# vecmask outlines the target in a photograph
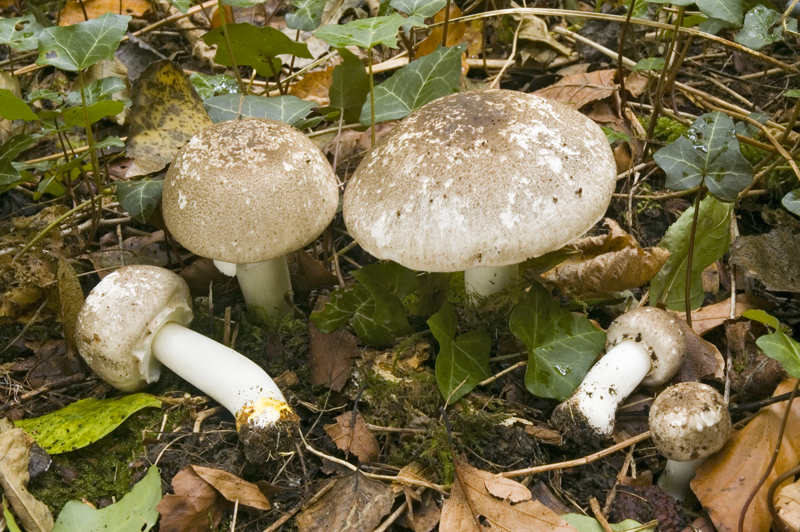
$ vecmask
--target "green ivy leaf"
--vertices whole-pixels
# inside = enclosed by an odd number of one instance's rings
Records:
[[[601,128],[605,134],[610,145],[617,141],[630,142],[630,136],[625,133],[619,132],[605,126],[601,126]]]
[[[562,514],[560,517],[566,521],[579,532],[604,532],[604,529],[597,519],[581,514]],[[643,527],[642,524],[632,519],[627,519],[618,523],[609,523],[610,529],[615,532],[625,532],[629,531],[644,532],[653,532],[656,526]]]
[[[514,309],[510,317],[509,326],[512,333],[523,341],[529,349],[529,356],[525,379],[526,387],[534,395],[562,400],[567,398],[581,382],[605,344],[605,334],[594,326],[587,318],[572,313],[559,305],[542,285],[535,284]]]
[[[316,31],[314,36],[323,40],[333,47],[342,48],[349,46],[357,46],[368,50],[379,43],[394,49],[398,48],[397,39],[397,33],[398,29],[409,22],[409,20],[394,12],[391,16],[376,17],[352,21],[343,25],[330,24]]]
[[[0,193],[22,181],[22,177],[18,170],[12,165],[12,161],[39,138],[42,135],[23,135],[25,134],[12,137],[4,144],[0,148]]]
[[[112,60],[117,49],[132,17],[106,13],[100,17],[68,26],[47,28],[42,31],[39,38],[39,56],[36,64],[43,65],[50,65],[62,70],[73,71],[82,71],[104,59]]]
[[[426,18],[432,17],[447,5],[447,0],[390,0],[390,6],[396,10],[405,13],[421,22]]]
[[[448,405],[454,403],[473,389],[482,381],[490,377],[489,360],[492,342],[488,333],[477,331],[470,331],[455,338],[458,324],[458,317],[454,307],[447,303],[427,321],[433,335],[440,346],[435,365],[437,384]]]
[[[702,270],[723,256],[728,250],[730,243],[729,226],[734,204],[717,201],[713,196],[708,196],[701,202],[696,231],[691,274],[691,308],[695,309],[701,306],[704,296],[702,288]],[[689,237],[695,208],[690,206],[668,230],[658,245],[670,251],[671,256],[650,283],[650,305],[655,306],[662,301],[671,310],[685,310],[685,296],[686,268],[689,251]]]
[[[195,3],[191,0],[170,0],[171,4],[184,14],[186,14],[191,7]]]
[[[393,295],[400,299],[404,298],[417,290],[419,286],[419,281],[414,271],[395,262],[389,261],[365,266],[359,270],[355,270],[351,273],[360,283],[366,287],[374,294],[379,290],[381,290]]]
[[[701,115],[684,134],[673,143],[655,153],[654,159],[667,175],[666,186],[674,190],[684,190],[704,183],[711,194],[720,200],[730,202],[735,201],[738,195],[753,180],[753,168],[741,153],[733,121],[721,111]]]
[[[741,25],[744,9],[744,2],[741,0],[648,0],[648,2],[662,4],[668,3],[673,5],[686,7],[695,4],[709,19],[713,18],[722,20],[736,27]]]
[[[198,94],[203,100],[218,95],[234,94],[238,92],[237,82],[235,78],[226,74],[212,75],[207,75],[197,72],[189,76],[189,81],[191,82]]]
[[[332,75],[332,84],[329,90],[330,107],[339,109],[343,116],[346,123],[353,123],[358,121],[361,109],[369,93],[369,76],[363,63],[351,52],[345,48],[341,48],[337,51],[342,59],[341,63],[334,68]]]
[[[796,98],[800,98],[800,90],[794,89],[790,90],[787,90],[784,94],[785,97]]]
[[[151,466],[144,478],[135,485],[132,490],[116,503],[99,510],[77,500],[70,501],[65,504],[59,515],[52,532],[84,532],[101,530],[105,532],[146,532],[154,526],[160,515],[156,508],[162,498],[161,479],[157,466]]]
[[[634,66],[631,70],[636,71],[662,70],[665,64],[664,58],[660,57],[651,57],[643,59],[638,62]]]
[[[245,117],[266,118],[281,121],[294,126],[309,114],[315,103],[302,100],[294,96],[289,95],[267,98],[249,95],[245,96],[241,108],[241,115]],[[203,104],[211,120],[215,123],[236,118],[239,108],[240,95],[235,94],[216,96],[206,99]]]
[[[138,221],[142,223],[146,223],[156,209],[161,198],[163,186],[163,181],[159,180],[144,180],[142,181],[130,181],[117,183],[116,195],[121,207]]]
[[[774,330],[774,332],[760,336],[756,341],[757,346],[762,349],[766,355],[780,362],[788,374],[795,378],[800,378],[800,343],[786,335],[778,320],[774,317],[761,310],[748,310],[742,315],[746,318],[763,323]]]
[[[796,189],[791,191],[784,196],[781,201],[782,204],[788,211],[797,216],[800,216],[800,189]]]
[[[303,31],[313,31],[317,29],[321,22],[326,0],[293,0],[292,4],[294,11],[285,15],[285,19],[287,27]]]
[[[14,120],[21,119],[27,121],[34,121],[39,120],[37,116],[23,100],[19,98],[8,89],[0,89],[0,116],[9,120]]]
[[[376,123],[403,118],[418,108],[435,99],[458,91],[461,75],[461,55],[466,49],[466,43],[454,47],[440,48],[428,55],[414,61],[397,71],[386,81],[375,87],[375,117]],[[360,120],[362,125],[371,125],[370,104],[367,100],[362,108]]]
[[[782,41],[784,38],[783,28],[781,22],[781,14],[762,5],[757,5],[746,14],[743,27],[737,34],[733,41],[754,50],[759,50],[767,45]],[[791,17],[786,19],[787,29],[797,33],[797,20]]]
[[[94,80],[85,88],[84,92],[86,99],[86,105],[88,106],[99,102],[111,100],[114,94],[127,88],[124,82],[120,79],[116,77],[108,77],[100,79]],[[67,103],[71,106],[79,106],[83,105],[80,90],[70,92],[67,96]],[[129,99],[126,105],[130,105]]]
[[[14,50],[21,51],[29,51],[37,48],[39,38],[42,28],[38,23],[33,14],[29,14],[22,17],[6,19],[0,19],[0,45],[7,45]]]
[[[78,401],[62,409],[40,417],[15,421],[15,425],[22,428],[31,435],[38,444],[50,454],[58,454],[82,448],[97,441],[115,429],[132,414],[144,408],[161,406],[161,402],[152,395],[140,393],[107,399],[97,399],[91,398]]]
[[[87,106],[88,119],[90,124],[93,124],[105,117],[117,115],[123,110],[125,106],[124,102],[115,100],[106,100]],[[75,107],[65,110],[61,113],[65,123],[66,127],[85,127],[83,107]]]
[[[251,66],[263,77],[269,78],[273,76],[273,67],[277,72],[283,63],[277,58],[278,55],[289,54],[297,57],[311,59],[312,57],[307,45],[293,40],[278,30],[269,26],[260,28],[248,23],[227,24],[230,43],[237,64]],[[230,57],[221,27],[204,34],[203,41],[208,45],[219,45],[214,60],[221,65],[231,66]]]

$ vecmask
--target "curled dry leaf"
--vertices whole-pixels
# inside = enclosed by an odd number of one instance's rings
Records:
[[[223,498],[218,491],[196,473],[192,465],[187,465],[172,479],[172,484],[175,494],[168,494],[163,497],[156,508],[161,515],[160,526],[160,532],[181,532],[189,530],[208,530],[210,526],[215,529],[221,520],[224,512],[230,503]]]
[[[379,448],[377,440],[370,430],[368,429],[366,421],[360,413],[356,413],[354,427],[351,431],[352,412],[347,412],[340,415],[335,418],[336,423],[325,425],[324,429],[334,442],[338,448],[348,453],[351,452],[356,455],[360,462],[368,462],[377,460],[379,453]]]
[[[721,302],[706,306],[692,312],[692,328],[697,334],[703,335],[712,329],[722,324],[727,320],[731,318],[731,299],[729,298]],[[745,311],[756,308],[767,308],[768,302],[749,294],[739,294],[736,299],[736,305],[733,318],[740,318]],[[685,312],[678,312],[677,314],[681,319],[685,321]]]
[[[698,381],[708,378],[720,380],[724,379],[725,360],[717,347],[713,344],[705,340],[682,320],[677,320],[684,331],[687,341],[687,354],[677,376],[677,380],[681,382]]]
[[[324,70],[309,72],[299,81],[289,86],[289,94],[304,100],[316,102],[321,108],[330,104],[329,95],[329,90],[333,80],[332,74],[334,67],[332,66]]]
[[[257,485],[246,481],[237,476],[222,470],[193,465],[191,466],[195,473],[218,491],[227,500],[233,502],[239,501],[239,504],[259,510],[269,510],[271,506],[268,500]]]
[[[565,76],[558,82],[550,86],[537,90],[534,94],[570,105],[578,109],[591,102],[604,99],[613,95],[618,88],[614,80],[616,75],[616,69],[594,71],[590,73],[579,73]]]
[[[542,275],[548,280],[555,283],[566,295],[583,299],[606,296],[612,293],[640,286],[653,278],[669,257],[669,251],[658,247],[642,249],[633,237],[620,228],[618,224],[609,218],[604,221],[611,231],[608,235],[586,238],[573,243],[571,247],[577,250],[579,254],[568,259]]]
[[[775,504],[778,514],[787,526],[793,530],[800,530],[800,481],[784,486],[779,492]]]

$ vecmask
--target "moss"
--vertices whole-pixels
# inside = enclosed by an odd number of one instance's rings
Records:
[[[444,424],[438,420],[432,420],[428,426],[426,432],[415,434],[392,449],[387,458],[387,463],[403,468],[412,462],[417,462],[429,471],[433,482],[441,484],[451,484],[454,479],[454,472],[452,458]]]
[[[654,138],[666,145],[671,143],[678,139],[688,128],[687,126],[673,119],[664,116],[660,116],[657,121],[654,131]],[[640,121],[643,127],[647,130],[649,126],[650,120],[648,116],[641,116]]]

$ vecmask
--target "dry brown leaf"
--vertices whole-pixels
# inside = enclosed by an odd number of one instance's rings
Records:
[[[604,221],[611,231],[608,235],[579,240],[571,246],[581,253],[570,258],[543,274],[544,278],[556,284],[565,294],[582,299],[605,296],[613,293],[640,286],[650,280],[662,267],[670,254],[667,250],[657,247],[642,249],[633,237],[620,228],[618,224],[609,218]]]
[[[338,283],[338,279],[335,274],[328,270],[323,263],[311,256],[303,250],[299,250],[288,255],[287,260],[291,276],[292,286],[295,291],[308,292],[315,290],[320,290],[333,287]]]
[[[355,360],[359,355],[357,338],[351,333],[343,328],[331,333],[321,333],[312,322],[309,327],[310,337],[310,358],[309,362],[311,373],[311,380],[313,385],[324,385],[333,390],[339,392],[343,389],[355,365]]]
[[[128,170],[127,177],[143,175],[159,171],[172,161],[181,147],[196,133],[213,124],[203,107],[202,100],[177,64],[166,60],[152,63],[140,76],[135,83],[132,90],[132,105],[129,118],[129,136],[126,142],[126,154],[135,160]]]
[[[314,101],[321,107],[329,105],[329,89],[333,82],[332,75],[334,67],[332,66],[327,69],[308,73],[299,81],[290,85],[289,94],[297,97],[303,100]]]
[[[377,460],[379,453],[379,446],[376,438],[368,428],[365,420],[360,413],[356,413],[355,426],[351,431],[352,412],[347,412],[340,415],[335,418],[336,423],[325,425],[324,429],[334,442],[338,448],[346,452],[351,452],[356,455],[360,462],[369,462]]]
[[[779,227],[767,233],[753,236],[740,236],[731,244],[730,253],[730,263],[742,266],[749,275],[762,282],[767,290],[774,291],[800,292],[800,235],[795,235],[790,227]]]
[[[207,482],[218,491],[223,497],[229,501],[234,502],[238,500],[239,504],[259,510],[269,510],[271,506],[268,500],[257,485],[246,481],[232,474],[222,470],[193,465],[193,469],[198,476]]]
[[[703,335],[714,328],[722,324],[731,317],[731,300],[729,298],[723,301],[706,306],[692,312],[692,329],[698,334]],[[765,308],[766,302],[755,296],[748,294],[738,294],[736,300],[736,305],[734,318],[741,317],[745,311],[756,308]],[[685,321],[685,312],[678,312],[677,314],[681,319]]]
[[[614,94],[619,87],[614,81],[617,70],[609,69],[566,76],[555,84],[538,90],[534,94],[568,104],[578,109],[590,102],[604,99]]]
[[[677,375],[677,380],[681,382],[698,381],[708,378],[720,380],[724,379],[725,360],[717,347],[713,344],[705,340],[682,320],[678,320],[687,340],[687,353],[683,363]]]
[[[351,474],[335,479],[335,485],[317,501],[298,515],[295,522],[299,532],[318,532],[324,530],[343,532],[372,532],[390,511],[394,500],[393,490],[388,486],[378,481],[370,479],[357,470]]]
[[[775,504],[778,514],[789,527],[794,530],[800,530],[800,480],[782,488],[778,493]]]
[[[32,495],[26,488],[30,478],[28,471],[28,466],[30,455],[30,447],[34,441],[20,428],[15,428],[8,419],[2,418],[0,422],[0,486],[20,522],[27,531],[31,532],[35,531],[50,532],[54,525],[53,518],[47,506]]]
[[[83,305],[84,297],[81,285],[73,266],[65,260],[59,258],[58,263],[57,277],[58,281],[57,285],[59,298],[60,312],[60,317],[69,349],[72,353],[76,353],[75,348],[77,316]]]
[[[161,532],[183,532],[191,530],[208,530],[210,526],[215,529],[221,520],[224,512],[230,503],[223,498],[218,491],[196,473],[191,465],[187,465],[172,479],[172,484],[175,494],[168,494],[163,497],[156,508],[161,515],[161,519],[159,524]]]
[[[430,34],[422,41],[419,44],[414,54],[415,58],[419,58],[428,55],[437,49],[442,44],[443,32],[443,26],[439,26],[431,30]],[[464,22],[454,23],[449,23],[448,28],[446,47],[451,47],[460,44],[464,39],[466,32],[466,25]],[[450,20],[461,16],[461,11],[455,3],[451,1],[450,6]],[[445,19],[445,7],[434,16],[434,23],[443,23]]]
[[[728,346],[733,356],[733,368],[736,370],[731,372],[731,387],[735,392],[752,399],[759,399],[769,396],[786,376],[785,369],[779,361],[770,358],[756,345],[756,340],[766,329],[762,323],[747,320],[729,321],[725,323],[725,334]]]
[[[479,470],[460,460],[454,460],[454,465],[467,490],[465,494],[458,479],[454,482],[450,497],[443,505],[439,532],[470,532],[477,529],[471,508],[494,527],[505,530],[540,532],[576,531],[552,511],[538,501],[531,500],[530,492],[520,484],[485,471]],[[511,493],[518,501],[523,490],[527,492],[526,499],[513,505],[507,500],[497,498],[490,493]],[[519,486],[512,489],[509,483]]]
[[[646,72],[640,71],[636,71],[628,74],[625,78],[625,89],[635,98],[643,94],[649,84],[650,78]]]
[[[59,26],[68,26],[82,22],[86,20],[83,9],[85,9],[88,19],[94,19],[106,13],[111,13],[119,15],[126,15],[136,17],[140,17],[151,8],[149,1],[145,0],[69,0],[60,13]],[[81,3],[84,5],[82,10]]]
[[[782,419],[787,403],[781,402],[764,408],[741,430],[737,432],[719,452],[711,456],[697,471],[697,475],[691,484],[692,489],[710,516],[719,532],[733,532],[737,530],[740,511],[751,492],[763,474],[774,451]],[[743,530],[750,532],[769,532],[771,519],[767,507],[766,495],[770,485],[779,475],[796,466],[800,459],[800,401],[794,401],[787,421],[780,451],[775,466],[748,509]],[[787,379],[776,389],[774,395],[779,395],[791,391],[795,379]]]

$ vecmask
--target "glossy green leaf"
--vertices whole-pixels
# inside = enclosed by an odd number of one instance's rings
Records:
[[[170,0],[171,4],[180,11],[185,14],[195,3],[191,0]]]
[[[637,71],[662,70],[665,64],[664,58],[660,57],[649,57],[641,60],[634,65],[631,70]]]
[[[396,10],[409,15],[412,17],[417,17],[421,19],[432,17],[447,6],[447,0],[390,0],[390,6]]]
[[[396,72],[386,81],[375,87],[375,116],[376,123],[403,118],[418,108],[435,99],[459,91],[461,75],[461,55],[466,49],[466,43],[453,47],[439,48],[432,53],[408,64]],[[370,102],[366,101],[362,108],[360,121],[363,126],[371,124]]]
[[[666,186],[674,190],[682,190],[694,187],[704,182],[711,194],[721,201],[734,202],[738,195],[753,180],[753,168],[741,153],[733,121],[726,115],[720,112],[706,113],[698,118],[686,132],[674,142],[654,154],[654,159],[667,175]]]
[[[541,285],[535,283],[513,310],[509,322],[509,327],[512,333],[523,341],[529,349],[528,362],[525,379],[526,387],[534,395],[562,400],[567,398],[581,382],[605,344],[605,333],[599,330],[585,317],[574,314],[559,305]]]
[[[118,182],[116,190],[116,195],[121,207],[139,222],[146,223],[157,207],[162,195],[163,181],[159,180],[147,180],[143,181],[136,181]]]
[[[784,196],[781,201],[782,204],[788,211],[797,216],[800,216],[800,189],[796,189],[791,191]]]
[[[786,97],[795,98],[800,98],[800,90],[794,89],[790,90],[788,90],[784,92],[784,96]]]
[[[42,135],[16,135],[10,139],[0,147],[0,192],[21,181],[22,177],[18,170],[12,165],[12,161],[26,149],[36,141]]]
[[[21,119],[27,121],[34,121],[39,120],[37,116],[23,100],[19,98],[8,89],[0,89],[0,116],[9,120],[14,120]]]
[[[87,106],[92,105],[99,102],[111,100],[114,94],[127,88],[124,82],[120,79],[116,77],[107,77],[92,81],[84,90]],[[70,92],[67,96],[67,103],[71,106],[79,106],[83,105],[80,90]],[[127,104],[130,105],[130,100]]]
[[[397,39],[397,32],[400,27],[410,22],[396,12],[393,15],[356,20],[343,25],[330,24],[314,32],[315,37],[323,40],[333,47],[342,48],[349,46],[357,46],[361,48],[368,49],[378,44],[382,44],[394,49],[398,48]]]
[[[88,115],[89,124],[93,124],[105,117],[117,115],[123,110],[125,106],[124,102],[115,100],[107,100],[95,103],[86,107]],[[62,116],[67,127],[85,127],[85,119],[82,107],[74,107],[63,111]]]
[[[227,24],[230,43],[237,64],[251,66],[262,76],[268,78],[273,76],[273,67],[277,72],[280,68],[281,60],[277,59],[277,55],[288,54],[303,58],[312,59],[307,45],[293,40],[278,30],[269,26],[260,28],[248,23]],[[215,58],[216,62],[222,65],[231,66],[230,57],[221,27],[206,33],[203,37],[204,42],[209,46],[214,45],[218,46]]]
[[[604,528],[595,518],[580,514],[562,514],[561,517],[579,532],[604,532]],[[625,532],[629,531],[644,532],[653,532],[656,526],[643,527],[641,523],[632,519],[628,519],[617,523],[609,523],[609,527],[615,532]]]
[[[765,46],[782,41],[784,37],[783,27],[781,23],[781,14],[762,5],[757,5],[746,14],[743,26],[736,35],[734,41],[753,50],[759,50]],[[786,21],[788,31],[797,32],[797,20],[790,17]]]
[[[383,290],[401,299],[416,291],[419,285],[417,277],[414,271],[395,262],[388,261],[377,264],[368,265],[358,270],[351,272],[354,277],[374,294],[378,290]]]
[[[62,70],[73,71],[84,70],[100,61],[105,59],[112,60],[117,49],[132,17],[106,13],[100,17],[68,26],[47,28],[42,31],[39,38],[39,57],[36,64],[53,66]]]
[[[354,54],[345,48],[341,48],[337,51],[342,59],[341,63],[334,68],[332,75],[332,83],[329,90],[330,106],[341,111],[346,123],[353,123],[358,121],[362,107],[369,94],[369,78],[366,67]]]
[[[780,362],[788,374],[795,378],[800,378],[800,343],[786,335],[782,327],[776,318],[761,310],[749,310],[744,313],[744,317],[750,319],[761,322],[773,329],[774,332],[760,336],[756,341],[756,343],[766,355]]]
[[[458,324],[458,317],[454,307],[448,303],[426,321],[440,346],[435,365],[437,383],[444,398],[451,404],[458,400],[473,389],[482,381],[490,377],[489,360],[492,342],[488,333],[477,331],[469,331],[455,338]]]
[[[725,254],[730,246],[729,226],[734,204],[717,201],[713,196],[708,196],[701,201],[693,253],[691,277],[691,309],[700,308],[704,298],[702,286],[702,271]],[[650,305],[655,306],[660,302],[664,302],[669,310],[685,310],[685,295],[686,269],[689,250],[689,239],[694,211],[694,207],[689,207],[667,231],[659,246],[670,251],[671,256],[650,283]]]
[[[236,78],[226,74],[212,75],[206,75],[195,71],[189,78],[190,81],[200,97],[204,100],[217,95],[222,95],[238,93],[238,88]]]
[[[707,18],[706,20],[699,24],[698,29],[704,32],[709,33],[715,35],[724,29],[727,29],[739,27],[739,24],[732,24],[726,21],[720,19],[714,18]]]
[[[719,19],[737,27],[741,25],[744,9],[744,4],[743,0],[647,0],[651,3],[663,4],[667,3],[685,7],[695,5],[707,16],[711,18]]]
[[[154,526],[159,516],[156,507],[162,498],[161,479],[157,466],[151,466],[144,478],[135,485],[131,491],[114,504],[98,510],[80,501],[75,500],[67,502],[64,506],[59,515],[52,532],[146,532]]]
[[[107,399],[97,399],[91,398],[78,401],[62,409],[40,417],[15,421],[15,425],[22,428],[31,435],[38,444],[50,454],[58,454],[82,448],[98,440],[112,431],[134,413],[144,408],[161,406],[161,402],[152,395],[140,393]]]
[[[249,95],[245,96],[241,108],[241,117],[267,118],[280,121],[294,125],[307,116],[316,103],[302,100],[294,96],[288,95],[268,98]],[[215,123],[236,118],[239,107],[240,95],[236,94],[217,96],[206,99],[203,104],[210,118]]]
[[[22,17],[0,19],[0,45],[9,45],[13,50],[20,51],[28,51],[36,49],[38,45],[38,41],[42,28],[38,23],[33,14],[29,14]]]
[[[285,19],[287,27],[304,31],[313,31],[317,29],[321,22],[326,2],[326,0],[293,0],[291,5],[295,8],[292,12],[285,15]]]

